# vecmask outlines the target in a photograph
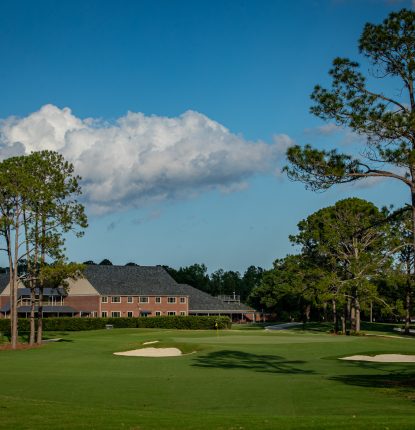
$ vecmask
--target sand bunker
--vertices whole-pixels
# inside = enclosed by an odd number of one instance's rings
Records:
[[[143,342],[143,345],[146,345],[158,343],[160,342],[157,340],[153,341],[151,341]]]
[[[117,352],[113,355],[127,356],[146,357],[166,357],[179,356],[183,353],[177,348],[157,348],[149,347],[145,348],[128,351],[122,352]]]
[[[375,356],[357,355],[340,358],[341,360],[360,361],[375,362],[394,363],[415,362],[415,355],[391,354],[380,354]]]

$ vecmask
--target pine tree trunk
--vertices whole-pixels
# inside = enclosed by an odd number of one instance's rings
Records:
[[[42,344],[43,334],[43,288],[39,287],[38,306],[38,316],[37,320],[38,324],[37,331],[37,344]]]
[[[304,322],[306,323],[310,321],[310,319],[311,305],[309,304],[308,303],[305,307],[305,317]]]
[[[31,287],[31,296],[30,301],[31,305],[30,314],[30,331],[29,344],[32,345],[35,343],[35,335],[36,331],[35,326],[35,297],[36,295],[35,288]]]
[[[343,335],[347,335],[347,322],[349,313],[348,310],[348,304],[349,303],[345,302],[343,308],[343,315],[341,319],[342,319],[342,331]]]
[[[26,210],[23,210],[23,221],[25,237],[26,251],[26,272],[29,279],[30,297],[30,325],[29,344],[32,345],[35,343],[35,299],[36,295],[32,269],[30,252],[29,233],[29,228]]]
[[[324,302],[323,305],[323,321],[327,321],[327,302]]]
[[[12,290],[12,300],[13,308],[11,312],[12,323],[11,338],[12,349],[15,349],[17,347],[18,339],[18,314],[17,310],[18,292],[18,264],[19,242],[19,224],[20,223],[16,222],[15,227],[14,248],[13,269],[12,282],[11,286]],[[18,211],[18,208],[15,209]]]
[[[11,242],[11,235],[10,226],[5,227],[3,233],[5,237],[7,250],[8,259],[9,267],[9,281],[10,313],[10,327],[11,343],[13,350],[16,346],[16,340],[14,343],[13,340],[12,334],[15,330],[14,327],[16,323],[14,316],[15,316],[15,309],[16,303],[14,300],[14,291],[15,287],[14,282],[14,273],[12,253]]]
[[[356,333],[359,333],[361,328],[360,313],[360,303],[358,298],[356,295],[355,302],[355,320],[356,318],[355,329]]]
[[[336,304],[336,300],[334,299],[333,298],[332,303],[333,321],[334,333],[337,334],[339,329],[338,324],[338,320]]]
[[[409,271],[411,275],[407,284],[405,302],[406,307],[405,318],[405,326],[404,330],[405,334],[410,334],[411,314],[411,304],[412,286],[415,281],[415,185],[413,182],[411,189],[412,215],[412,260],[410,266]],[[413,174],[413,168],[412,170],[412,176]]]
[[[351,333],[355,333],[356,331],[356,310],[355,301],[354,298],[351,305],[350,320],[350,329]]]
[[[411,314],[411,292],[410,281],[409,279],[406,286],[405,305],[405,322],[404,333],[409,335],[410,334]]]
[[[37,343],[40,344],[42,343],[43,333],[43,287],[44,289],[43,281],[38,282],[39,294],[38,317],[37,339]],[[42,233],[40,247],[41,248],[40,253],[40,264],[42,268],[45,264],[46,256],[46,220],[44,215],[42,218]]]
[[[15,310],[16,306],[15,297],[14,271],[11,264],[9,271],[10,269],[9,275],[10,297],[10,329],[11,343],[12,349],[15,349],[17,344],[16,339],[13,335],[15,332],[15,327],[16,323],[15,316]]]
[[[346,325],[348,320],[349,323],[350,333],[352,330],[352,307],[351,298],[348,298],[346,304],[347,313],[346,314]]]

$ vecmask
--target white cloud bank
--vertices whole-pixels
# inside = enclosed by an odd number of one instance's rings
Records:
[[[284,154],[287,145],[291,144],[288,137],[276,138],[273,144],[248,141],[232,133],[222,125],[197,112],[188,111],[178,117],[172,118],[129,112],[114,123],[93,119],[81,119],[74,116],[69,108],[61,109],[53,105],[45,105],[40,110],[22,118],[10,117],[0,122],[0,158],[46,149],[58,151],[75,164],[76,172],[83,177],[82,185],[88,208],[92,213],[103,213],[143,206],[150,201],[188,197],[210,189],[219,189],[223,191],[231,191],[243,188],[248,178],[258,173],[267,173],[276,170],[278,161]]]

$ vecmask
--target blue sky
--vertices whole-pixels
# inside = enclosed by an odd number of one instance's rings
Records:
[[[310,143],[324,147],[338,146],[346,150],[357,146],[348,134],[328,133],[322,122],[309,114],[310,94],[315,83],[328,84],[327,73],[334,56],[346,56],[360,60],[356,43],[365,22],[379,23],[391,11],[411,6],[411,1],[362,0],[244,1],[44,1],[3,2],[0,15],[0,45],[2,53],[0,80],[2,131],[7,140],[7,151],[28,150],[43,148],[60,149],[75,162],[85,180],[85,203],[91,224],[83,239],[68,239],[68,258],[79,261],[109,259],[118,264],[134,261],[140,264],[166,264],[176,267],[203,261],[211,272],[219,267],[242,271],[251,264],[269,268],[274,259],[293,251],[287,237],[296,231],[297,222],[317,209],[349,196],[357,196],[374,201],[378,205],[403,204],[409,196],[403,186],[386,181],[369,185],[340,186],[320,195],[306,190],[302,184],[291,183],[276,171],[284,163],[283,150],[287,143]],[[139,159],[134,159],[136,146],[141,151]]]

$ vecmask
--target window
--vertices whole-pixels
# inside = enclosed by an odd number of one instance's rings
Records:
[[[101,302],[104,303],[108,303],[108,297],[106,296],[102,296],[101,298]]]
[[[176,297],[168,297],[167,302],[170,304],[172,304],[176,303]]]
[[[117,318],[121,316],[121,312],[117,311],[113,311],[112,310],[111,315],[113,318]]]
[[[180,315],[182,316],[186,316],[186,312],[184,311],[180,311]]]
[[[161,312],[160,311],[156,311],[155,314],[155,316],[161,316]]]
[[[155,303],[161,303],[161,297],[156,297],[155,299]]]
[[[149,301],[148,297],[140,297],[139,301],[141,302],[139,303],[148,303]]]
[[[186,303],[186,297],[180,297],[180,303],[182,304]]]
[[[167,314],[169,316],[175,316],[176,314],[176,312],[174,311],[168,311]]]
[[[102,311],[101,313],[101,317],[106,318],[107,316],[107,311]]]
[[[133,296],[132,298],[131,296],[127,298],[127,302],[129,303],[133,303]]]
[[[127,313],[127,317],[131,318],[132,316],[133,318],[133,312],[132,311],[128,311]]]
[[[111,302],[114,303],[121,303],[121,297],[119,296],[114,296],[111,298]]]

